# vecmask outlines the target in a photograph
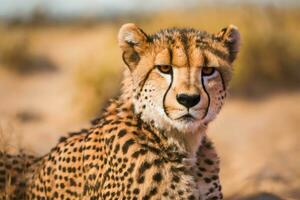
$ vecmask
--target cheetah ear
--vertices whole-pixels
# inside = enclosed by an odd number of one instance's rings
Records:
[[[237,27],[233,25],[229,25],[228,27],[224,28],[218,33],[216,35],[217,38],[224,43],[227,48],[229,52],[229,61],[232,62],[234,61],[240,48],[240,33]]]
[[[120,29],[119,31],[118,38],[119,45],[123,52],[123,60],[127,66],[128,66],[131,71],[135,69],[136,66],[140,60],[140,55],[146,47],[147,40],[148,38],[144,31],[134,24],[130,23],[126,24],[124,24]]]

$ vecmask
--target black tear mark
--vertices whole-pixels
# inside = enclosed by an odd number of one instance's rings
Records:
[[[170,75],[171,75],[171,80],[170,84],[165,93],[163,97],[163,108],[166,115],[170,118],[168,112],[166,111],[166,107],[165,102],[167,94],[169,91],[173,83],[173,70]]]
[[[207,115],[209,110],[210,104],[210,100],[211,102],[209,94],[206,89],[205,86],[204,82],[204,78],[202,76],[201,78],[201,82],[204,90],[208,98],[208,105],[206,109],[205,114],[202,119],[204,119]]]

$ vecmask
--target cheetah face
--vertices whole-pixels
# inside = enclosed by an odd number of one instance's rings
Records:
[[[133,100],[136,112],[141,115],[142,119],[147,122],[152,123],[159,128],[164,129],[170,129],[175,128],[180,131],[185,132],[193,132],[198,130],[201,126],[205,126],[215,117],[222,107],[224,99],[226,95],[226,90],[231,74],[232,67],[231,65],[236,56],[239,46],[239,33],[236,27],[232,26],[222,29],[220,33],[214,35],[192,29],[169,29],[163,30],[153,35],[148,35],[134,24],[126,24],[120,29],[119,36],[119,44],[123,52],[123,60],[129,68],[133,86]]]

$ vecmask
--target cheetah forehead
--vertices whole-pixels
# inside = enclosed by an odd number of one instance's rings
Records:
[[[166,40],[175,39],[181,38],[183,40],[185,39],[181,37],[183,37],[187,36],[188,37],[195,37],[199,39],[213,39],[213,35],[205,31],[198,30],[193,28],[168,28],[166,29],[162,29],[159,31],[153,34],[152,34],[148,36],[154,40],[154,41],[157,40],[168,39]]]
[[[230,52],[226,45],[217,35],[213,34],[203,31],[191,28],[170,28],[166,29],[163,29],[158,32],[153,34],[147,35],[150,49],[154,50],[156,56],[156,60],[160,60],[164,65],[169,63],[164,60],[172,60],[172,57],[183,57],[197,60],[193,63],[189,64],[211,65],[217,67],[225,67],[225,71],[226,69],[230,69],[231,62],[230,61]],[[172,64],[184,65],[185,61],[174,59],[179,62]],[[199,63],[199,60],[203,60],[203,62]],[[162,52],[167,49],[169,51]],[[205,64],[204,61],[209,61]]]
[[[181,44],[186,48],[190,46],[195,46],[201,48],[203,48],[207,46],[211,46],[218,43],[219,41],[215,36],[214,34],[211,34],[205,31],[203,31],[191,28],[166,28],[168,29],[163,29],[153,34],[148,35],[148,39],[155,45],[174,45]]]

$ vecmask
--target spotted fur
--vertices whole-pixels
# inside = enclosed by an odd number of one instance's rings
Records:
[[[0,199],[7,200],[11,200],[9,199],[16,200],[25,199],[27,179],[28,179],[27,175],[32,175],[37,163],[39,163],[39,158],[32,155],[29,155],[22,153],[18,155],[11,155],[0,151]]]
[[[149,200],[147,199],[218,200],[223,199],[219,177],[219,159],[211,142],[205,133],[209,122],[213,120],[222,107],[225,98],[232,69],[231,65],[236,56],[239,45],[239,34],[237,28],[230,26],[222,30],[217,34],[211,34],[193,29],[166,29],[152,35],[148,35],[134,24],[127,24],[122,26],[119,33],[119,44],[123,52],[123,59],[127,67],[125,71],[121,96],[112,101],[100,118],[93,121],[93,126],[89,129],[73,134],[66,138],[61,139],[59,144],[46,155],[27,163],[25,168],[12,174],[12,178],[18,175],[23,187],[16,186],[13,194],[17,197],[21,196],[25,199],[116,199]],[[15,170],[3,164],[0,167],[0,174],[10,173]],[[4,176],[0,176],[0,186],[5,185],[8,180]],[[11,165],[20,166],[23,161],[13,161]]]

